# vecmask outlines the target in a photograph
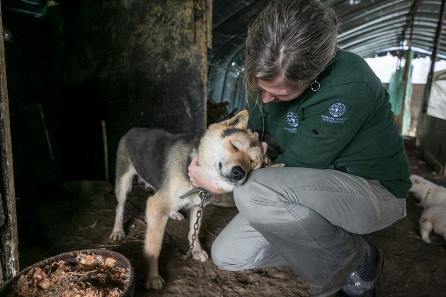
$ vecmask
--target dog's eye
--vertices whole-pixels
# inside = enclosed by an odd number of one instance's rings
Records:
[[[230,143],[232,147],[236,152],[240,150],[230,141]]]

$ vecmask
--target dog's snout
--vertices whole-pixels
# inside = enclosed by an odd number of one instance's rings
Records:
[[[239,166],[233,166],[231,170],[231,175],[234,180],[239,180],[243,179],[245,175],[245,171]]]

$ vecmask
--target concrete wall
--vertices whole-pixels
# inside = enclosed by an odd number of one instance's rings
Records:
[[[417,143],[421,149],[425,159],[435,170],[438,174],[446,175],[445,169],[446,165],[446,121],[426,115],[421,115],[425,85],[423,84],[413,84],[413,91],[411,103],[411,122],[408,136],[417,137]]]
[[[422,117],[417,139],[423,152],[423,154],[427,162],[434,168],[436,172],[443,176],[446,176],[445,168],[446,164],[446,121],[441,119],[429,116],[425,114]]]
[[[446,162],[446,121],[441,119],[429,116],[425,114],[421,116],[420,112],[422,107],[422,103],[424,90],[425,85],[416,84],[414,87],[411,110],[412,116],[412,127],[418,127],[417,136],[417,142],[419,145],[427,162],[434,168],[436,172],[442,175],[446,174],[445,170]],[[421,124],[417,124],[421,121]]]

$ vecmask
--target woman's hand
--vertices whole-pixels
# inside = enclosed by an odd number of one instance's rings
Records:
[[[209,179],[209,178],[203,170],[201,166],[199,165],[197,156],[196,158],[195,156],[188,167],[188,174],[191,181],[195,186],[203,188],[214,194],[220,194],[224,193],[224,190],[215,182]]]

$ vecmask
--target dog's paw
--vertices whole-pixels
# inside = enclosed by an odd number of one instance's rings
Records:
[[[147,281],[145,286],[147,290],[149,289],[153,289],[158,290],[162,289],[164,285],[164,281],[162,277],[161,276],[158,276],[154,277],[149,277],[149,279]]]
[[[198,261],[203,262],[207,261],[209,258],[209,257],[206,251],[202,250],[197,250],[199,251],[193,251],[192,254],[193,259]]]
[[[431,242],[430,238],[428,237],[422,237],[422,240],[427,243],[430,244]]]
[[[174,220],[179,220],[179,221],[184,219],[184,216],[180,213],[176,211],[172,211],[169,213],[169,217]]]
[[[125,232],[122,230],[113,230],[109,237],[110,240],[114,241],[118,241],[122,240],[125,236]]]

